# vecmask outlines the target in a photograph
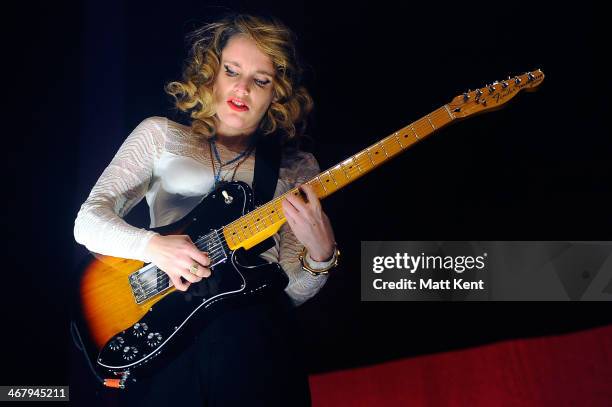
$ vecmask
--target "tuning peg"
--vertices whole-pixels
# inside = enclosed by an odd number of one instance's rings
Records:
[[[502,86],[504,89],[508,87],[509,86],[507,82],[503,81],[505,82],[502,82]]]
[[[492,84],[488,86],[489,93],[492,94],[496,89],[494,85],[495,84]]]
[[[468,92],[464,92],[466,93],[463,93],[463,101],[466,102],[469,100],[470,96],[469,96]]]
[[[535,76],[530,72],[527,73],[528,77],[528,81],[530,82],[534,80],[535,80]]]
[[[521,79],[517,76],[515,79],[515,84],[517,84],[517,85],[521,83]]]
[[[477,89],[476,92],[476,99],[478,99],[482,96],[483,92],[479,89]]]

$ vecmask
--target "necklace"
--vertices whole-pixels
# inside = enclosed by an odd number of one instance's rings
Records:
[[[217,187],[217,185],[220,181],[221,177],[221,172],[224,167],[229,165],[243,158],[235,167],[232,176],[231,181],[233,181],[237,170],[240,165],[249,157],[253,150],[255,145],[254,143],[250,143],[250,144],[244,151],[234,158],[223,163],[221,160],[218,150],[216,146],[215,137],[214,137],[209,140],[209,146],[211,153],[211,160],[214,177],[214,184],[213,189]],[[218,161],[219,165],[218,171],[215,170],[215,159]],[[213,157],[213,151],[214,153],[214,160]]]

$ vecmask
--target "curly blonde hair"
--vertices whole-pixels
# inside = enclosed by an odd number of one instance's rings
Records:
[[[307,89],[301,85],[302,69],[298,60],[295,44],[295,34],[277,19],[238,14],[205,25],[189,34],[187,38],[192,41],[190,54],[183,72],[183,80],[169,82],[165,87],[165,91],[173,97],[176,108],[189,114],[192,119],[191,127],[196,134],[209,138],[215,135],[213,83],[220,70],[221,54],[229,39],[236,35],[242,34],[253,40],[261,51],[271,58],[276,76],[273,81],[273,90],[274,98],[268,110],[260,122],[259,128],[266,136],[280,129],[282,142],[295,141],[302,136],[306,127],[306,119],[313,107],[313,101]]]

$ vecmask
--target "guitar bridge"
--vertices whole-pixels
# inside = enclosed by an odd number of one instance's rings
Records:
[[[147,266],[142,268],[135,272],[129,275],[128,279],[134,299],[137,304],[140,304],[157,295],[164,292],[172,286],[168,276],[163,271],[159,269],[152,263]]]

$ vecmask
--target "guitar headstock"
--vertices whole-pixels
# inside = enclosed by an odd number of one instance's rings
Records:
[[[495,82],[482,88],[467,92],[454,98],[448,105],[453,114],[457,118],[463,118],[489,110],[497,109],[510,100],[522,90],[533,91],[540,85],[544,78],[543,72],[539,69],[538,70],[530,72],[499,82]]]

